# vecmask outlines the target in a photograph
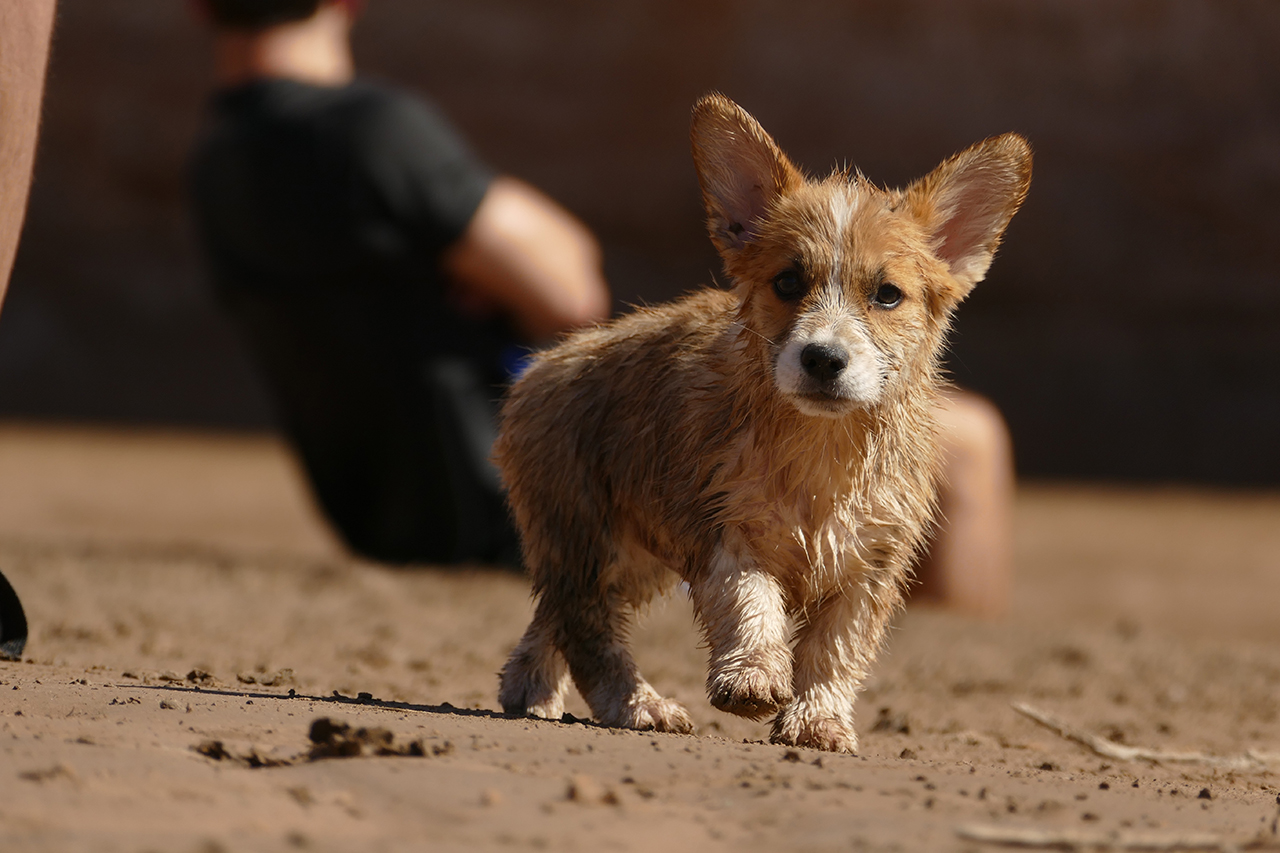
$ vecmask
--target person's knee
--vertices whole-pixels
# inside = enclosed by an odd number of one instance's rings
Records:
[[[935,539],[919,565],[920,596],[962,610],[992,616],[1000,614],[1007,606],[1012,560],[1012,510],[1014,483],[1012,444],[1006,424],[998,409],[989,400],[970,392],[954,391],[941,398],[936,409],[944,473],[940,484],[938,529]]]
[[[986,472],[988,476],[1004,477],[1012,475],[1012,443],[1008,428],[998,408],[988,399],[971,392],[959,391],[950,393],[940,400],[936,413],[939,424],[939,435],[946,467],[958,469],[972,475]]]

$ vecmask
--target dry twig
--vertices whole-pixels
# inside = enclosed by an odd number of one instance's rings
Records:
[[[1015,847],[1072,851],[1084,850],[1115,851],[1181,851],[1202,850],[1229,853],[1248,850],[1275,849],[1272,840],[1261,837],[1243,843],[1218,835],[1202,833],[1180,834],[1157,834],[1024,828],[993,825],[970,825],[956,828],[957,835],[964,840]]]
[[[1279,763],[1278,756],[1251,750],[1244,755],[1234,756],[1215,756],[1198,752],[1175,752],[1118,744],[1101,737],[1075,728],[1064,721],[1044,711],[1025,703],[1015,702],[1011,704],[1015,710],[1064,737],[1085,747],[1102,757],[1120,761],[1145,761],[1164,764],[1195,764],[1233,770],[1257,771],[1267,769],[1268,764]]]

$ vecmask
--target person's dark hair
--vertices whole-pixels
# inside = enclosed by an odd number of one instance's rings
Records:
[[[314,15],[322,3],[322,0],[201,0],[213,25],[220,28],[254,30],[299,20],[304,20]]]

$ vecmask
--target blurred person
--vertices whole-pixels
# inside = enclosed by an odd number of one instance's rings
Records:
[[[15,259],[31,182],[50,41],[55,11],[55,0],[24,0],[0,4],[0,301],[5,294]],[[19,599],[8,581],[0,573],[0,659],[16,659],[21,656],[27,637],[27,624]]]
[[[247,341],[274,395],[284,428],[298,452],[320,505],[353,552],[394,563],[518,562],[517,547],[489,451],[495,431],[496,399],[525,347],[548,342],[561,332],[605,319],[611,306],[596,239],[578,220],[534,187],[488,170],[442,117],[424,100],[356,76],[348,37],[360,4],[330,0],[204,0],[200,5],[213,28],[217,90],[190,169],[195,209],[217,294]]]

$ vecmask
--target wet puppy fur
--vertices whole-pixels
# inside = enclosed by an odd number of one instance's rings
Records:
[[[501,673],[500,700],[505,712],[559,719],[571,679],[603,725],[677,732],[693,730],[686,708],[658,694],[640,675],[626,643],[635,610],[683,577],[709,650],[708,695],[715,708],[754,719],[772,716],[772,742],[854,753],[854,698],[880,647],[933,514],[938,463],[931,409],[940,383],[938,361],[953,309],[986,274],[1002,233],[1027,193],[1031,168],[1030,146],[1015,133],[991,138],[955,155],[903,190],[886,190],[847,170],[816,180],[804,177],[750,115],[722,95],[709,95],[693,108],[692,143],[712,240],[722,257],[732,290],[707,289],[576,334],[541,355],[510,391],[496,449],[538,601],[534,618]]]

